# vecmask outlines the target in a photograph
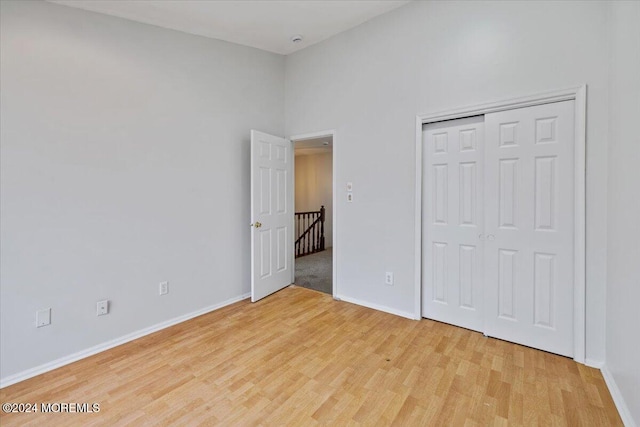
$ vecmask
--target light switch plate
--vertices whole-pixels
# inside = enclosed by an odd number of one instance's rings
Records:
[[[51,308],[48,308],[48,309],[37,311],[36,316],[36,327],[41,327],[46,326],[51,324]]]
[[[169,286],[168,282],[166,281],[159,283],[159,295],[164,295],[168,294],[169,290],[168,286]]]

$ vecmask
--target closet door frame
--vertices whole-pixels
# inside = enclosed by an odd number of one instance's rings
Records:
[[[422,137],[424,124],[479,115],[525,107],[569,100],[575,100],[574,125],[575,129],[574,162],[574,285],[573,299],[574,301],[573,332],[574,361],[585,364],[586,312],[586,157],[586,106],[587,86],[581,86],[477,105],[428,114],[418,115],[416,119],[416,133],[415,232],[415,283],[414,314],[416,319],[422,318],[422,278],[423,274],[422,259],[422,222],[423,142]]]

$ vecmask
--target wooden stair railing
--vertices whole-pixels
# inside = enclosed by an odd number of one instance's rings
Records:
[[[325,207],[322,205],[320,211],[300,212],[296,212],[296,229],[298,236],[295,242],[295,258],[300,257],[325,250],[324,221],[325,223]]]

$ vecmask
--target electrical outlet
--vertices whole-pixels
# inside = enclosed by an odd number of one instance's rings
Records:
[[[109,301],[107,300],[103,300],[98,302],[97,303],[97,316],[100,316],[108,314]]]
[[[348,192],[347,195],[347,202],[351,203],[353,200],[353,194],[352,192]]]
[[[385,275],[385,284],[388,285],[393,285],[394,281],[393,274],[392,272],[386,272]]]
[[[41,327],[46,326],[51,324],[51,308],[50,308],[42,310],[36,312],[36,327]]]
[[[159,295],[164,295],[168,294],[169,290],[169,286],[168,282],[164,281],[166,282],[161,282],[159,285]]]

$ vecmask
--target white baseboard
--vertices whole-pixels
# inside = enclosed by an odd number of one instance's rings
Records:
[[[604,362],[600,360],[591,359],[587,357],[584,361],[584,365],[597,369],[601,370],[604,366]]]
[[[388,307],[376,304],[363,301],[353,298],[342,295],[338,295],[335,299],[342,301],[351,303],[373,309],[395,315],[407,318],[413,320],[420,320],[415,318],[415,314],[412,312],[398,310]]]
[[[605,364],[601,369],[603,377],[622,420],[626,427],[637,427],[637,425],[633,419],[620,390],[617,385],[613,376]]]
[[[245,299],[249,297],[251,293],[247,293],[240,296],[232,298],[217,304],[200,309],[195,311],[151,326],[89,348],[55,360],[15,374],[4,378],[0,379],[0,389],[66,365],[134,340],[169,327],[178,324],[196,317],[216,310]]]

